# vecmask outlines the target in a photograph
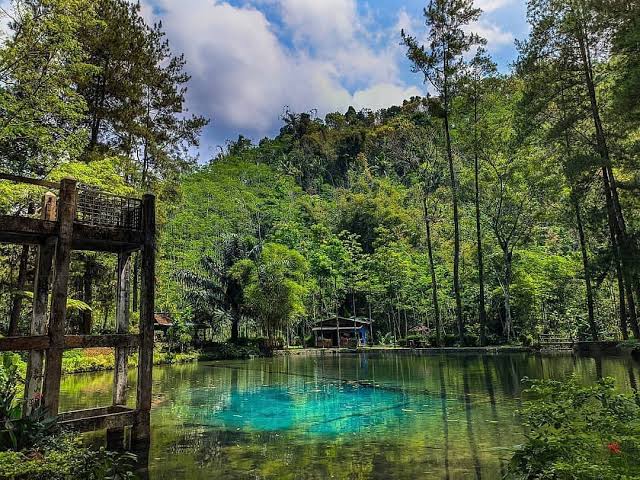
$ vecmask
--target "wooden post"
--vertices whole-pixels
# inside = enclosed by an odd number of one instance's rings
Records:
[[[47,324],[46,318],[48,299],[50,274],[55,247],[55,242],[50,239],[39,245],[38,250],[36,271],[34,283],[32,315],[32,320],[30,330],[30,336],[40,336],[46,334]],[[44,358],[45,352],[41,350],[30,350],[29,355],[26,375],[24,396],[25,404],[22,413],[24,418],[29,416],[40,400],[42,389]],[[54,221],[57,215],[56,196],[48,191],[43,198],[41,214],[41,219]]]
[[[46,355],[46,361],[43,391],[44,406],[49,416],[57,416],[59,403],[60,382],[62,366],[62,356],[64,348],[64,340],[69,270],[72,246],[73,224],[75,218],[77,194],[76,189],[76,181],[71,179],[63,179],[60,184],[60,196],[58,208],[58,233],[54,263],[55,267],[52,291],[51,311],[48,332],[50,343]]]
[[[129,325],[129,311],[130,297],[129,293],[130,275],[130,264],[131,254],[128,252],[118,254],[117,273],[116,321],[116,332],[120,334],[128,333]],[[127,367],[128,347],[117,347],[115,351],[115,365],[114,380],[113,405],[124,405],[126,401],[127,373]]]
[[[133,437],[137,440],[148,440],[150,433],[150,415],[152,392],[152,377],[154,333],[153,329],[155,304],[154,299],[155,290],[154,286],[155,278],[155,197],[147,193],[143,198],[143,220],[144,242],[142,250],[141,267],[141,287],[140,310],[140,339],[138,373],[137,394],[137,416],[133,431]]]
[[[130,283],[130,264],[131,254],[127,252],[118,253],[117,270],[116,313],[116,333],[121,334],[128,334],[130,310],[129,311],[130,299],[129,291]],[[114,378],[113,401],[113,405],[126,405],[126,399],[128,356],[129,348],[126,346],[115,347],[115,359]],[[124,427],[107,428],[107,448],[110,450],[121,451],[124,447]]]
[[[125,448],[124,442],[125,440],[125,432],[124,427],[118,427],[120,428],[107,429],[106,435],[107,445],[107,449],[111,451],[123,451]]]

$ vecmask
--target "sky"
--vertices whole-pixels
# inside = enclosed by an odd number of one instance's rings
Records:
[[[185,53],[188,73],[192,76],[187,95],[188,111],[211,118],[210,124],[203,133],[200,150],[200,161],[206,161],[216,154],[218,146],[242,134],[255,140],[276,134],[281,124],[280,118],[286,107],[295,112],[314,111],[321,116],[334,111],[344,112],[348,107],[377,109],[399,104],[409,96],[426,94],[426,87],[418,74],[412,73],[399,39],[401,28],[420,37],[426,33],[422,15],[427,0],[142,0],[143,15],[149,23],[161,21],[174,53]],[[487,48],[502,72],[506,72],[517,56],[513,40],[524,38],[527,33],[525,0],[476,0],[476,5],[484,10],[481,19],[470,28],[487,39]]]

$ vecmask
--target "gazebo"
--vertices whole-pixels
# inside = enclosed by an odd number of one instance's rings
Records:
[[[166,335],[168,331],[173,325],[173,318],[169,313],[165,312],[155,312],[154,315],[154,334],[156,341],[162,341]]]
[[[324,348],[329,347],[353,347],[362,346],[367,344],[368,338],[372,338],[372,322],[365,318],[333,316],[315,323],[312,328],[314,336],[314,343],[316,347]]]

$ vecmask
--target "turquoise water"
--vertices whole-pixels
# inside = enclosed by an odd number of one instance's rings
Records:
[[[222,410],[216,410],[216,398],[209,388],[197,389],[192,394],[193,421],[212,427],[238,429],[248,432],[302,430],[308,435],[333,436],[357,433],[367,435],[378,430],[391,420],[398,421],[406,420],[405,412],[412,408],[421,408],[419,400],[397,391],[389,391],[371,386],[352,383],[341,384],[333,383],[306,382],[301,385],[290,388],[266,385],[259,389],[251,391],[232,391]]]
[[[504,476],[513,447],[522,440],[523,428],[517,412],[522,403],[522,378],[563,378],[573,373],[586,383],[595,381],[600,376],[615,376],[621,391],[637,388],[640,366],[629,359],[616,358],[600,359],[565,356],[542,357],[528,354],[483,356],[479,355],[416,356],[377,353],[371,354],[313,357],[290,357],[204,363],[155,368],[152,419],[152,438],[146,477],[153,479],[422,479],[495,479]],[[62,389],[62,402],[65,410],[109,404],[112,388],[110,372],[65,377]],[[130,403],[136,391],[130,387]]]

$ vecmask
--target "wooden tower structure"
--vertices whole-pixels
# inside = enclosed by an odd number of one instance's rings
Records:
[[[35,246],[37,250],[37,263],[34,281],[32,317],[29,335],[0,338],[0,351],[29,351],[25,389],[25,416],[38,401],[45,407],[48,415],[57,417],[60,424],[81,431],[107,429],[108,435],[120,437],[126,426],[133,426],[132,439],[148,440],[152,385],[155,254],[155,197],[149,194],[140,199],[111,195],[90,187],[80,186],[73,179],[64,179],[59,183],[0,174],[0,179],[41,186],[49,190],[44,196],[41,208],[36,217],[0,215],[0,242]],[[68,285],[71,255],[74,250],[109,252],[117,255],[116,333],[101,335],[66,335]],[[59,401],[63,351],[68,348],[113,347],[115,352],[114,386],[112,404],[99,408],[59,413]],[[129,334],[129,267],[132,253],[138,251],[141,256],[140,322],[138,334]],[[126,406],[127,356],[131,348],[138,348],[138,372],[136,406],[132,408]]]

